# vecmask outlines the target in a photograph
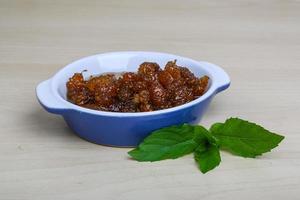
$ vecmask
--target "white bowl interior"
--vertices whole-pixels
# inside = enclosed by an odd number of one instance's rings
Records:
[[[101,54],[84,58],[74,62],[70,64],[61,70],[54,76],[53,81],[54,87],[58,89],[59,95],[64,99],[66,99],[66,83],[70,77],[72,77],[74,73],[83,72],[81,71],[88,70],[83,73],[86,79],[92,75],[96,75],[109,72],[126,72],[124,71],[136,72],[140,64],[146,61],[149,62],[155,62],[159,64],[162,69],[168,61],[176,59],[178,65],[186,67],[198,77],[205,75],[211,77],[208,71],[205,70],[200,64],[200,63],[190,59],[174,55],[161,53],[141,52],[118,52],[114,53]]]

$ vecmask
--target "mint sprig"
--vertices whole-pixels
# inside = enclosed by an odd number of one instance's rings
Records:
[[[133,158],[138,161],[157,161],[167,159],[175,159],[194,152],[194,158],[198,165],[201,172],[205,173],[213,169],[219,165],[221,161],[220,153],[220,149],[228,151],[235,155],[253,158],[257,156],[270,151],[277,146],[285,138],[282,136],[271,132],[256,124],[237,118],[231,118],[222,123],[216,123],[211,126],[209,130],[199,125],[191,125],[185,124],[177,126],[173,126],[157,130],[144,139],[144,140],[139,146],[127,153]]]

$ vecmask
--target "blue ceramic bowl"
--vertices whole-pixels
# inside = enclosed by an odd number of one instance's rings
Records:
[[[219,67],[213,64],[207,62],[197,61],[183,57],[164,53],[148,52],[114,52],[112,53],[106,53],[83,58],[68,65],[55,74],[53,77],[39,84],[36,89],[37,97],[40,103],[48,112],[56,114],[62,115],[69,127],[80,137],[94,143],[112,146],[136,146],[150,133],[154,130],[172,125],[186,123],[198,123],[203,115],[212,99],[217,93],[222,91],[229,87],[230,83],[229,76]],[[167,62],[174,59],[178,59],[176,64],[187,67],[197,76],[209,75],[210,79],[209,87],[205,94],[197,99],[183,105],[163,110],[149,112],[131,113],[106,112],[83,108],[71,103],[66,100],[66,83],[71,76],[75,73],[87,70],[84,74],[86,77],[107,72],[118,72],[131,71],[136,72],[139,65],[145,61],[155,62],[164,67]]]

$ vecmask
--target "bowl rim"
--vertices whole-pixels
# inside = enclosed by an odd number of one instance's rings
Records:
[[[146,51],[119,51],[115,52],[102,53],[84,57],[76,60],[68,64],[57,72],[50,80],[50,89],[55,98],[60,101],[58,102],[62,104],[61,109],[66,111],[60,113],[67,112],[69,110],[73,110],[78,111],[81,113],[86,113],[100,116],[121,117],[135,117],[152,116],[171,113],[185,109],[196,105],[219,92],[218,90],[223,87],[220,91],[225,89],[229,87],[230,83],[229,77],[225,71],[220,67],[208,62],[204,61],[198,61],[185,57],[167,53]],[[176,59],[184,60],[189,61],[195,63],[197,67],[201,67],[205,71],[209,73],[208,75],[210,79],[210,85],[207,91],[201,96],[196,99],[184,104],[170,108],[160,110],[145,112],[134,112],[136,113],[128,112],[114,112],[95,110],[87,108],[82,107],[72,103],[63,98],[59,93],[56,87],[56,78],[67,68],[73,66],[77,62],[78,62],[95,57],[103,56],[114,55],[125,54],[155,54],[161,56],[167,56],[176,57]],[[223,85],[217,84],[215,79],[223,77],[220,76],[218,77],[213,70],[209,70],[208,66],[213,66],[219,68],[224,74],[228,80]]]

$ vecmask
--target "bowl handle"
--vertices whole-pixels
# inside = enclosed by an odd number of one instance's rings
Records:
[[[212,87],[214,87],[216,92],[217,93],[218,93],[226,89],[230,86],[230,79],[227,73],[220,67],[214,64],[207,62],[203,62],[208,68],[208,69],[211,73],[213,76],[213,82]]]
[[[67,109],[65,105],[55,97],[51,89],[51,78],[40,83],[36,88],[36,94],[39,102],[48,112],[56,114],[60,114],[65,113],[65,112]]]

